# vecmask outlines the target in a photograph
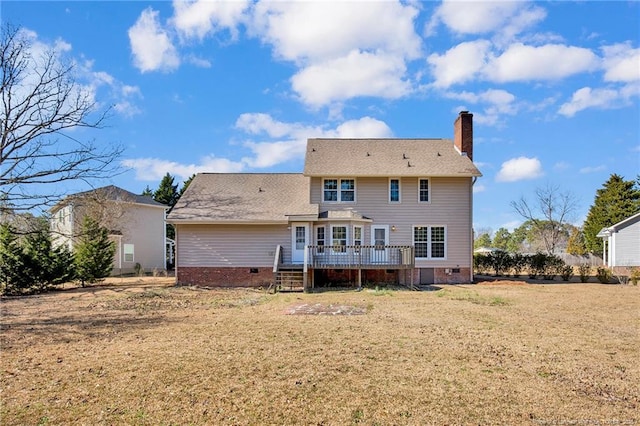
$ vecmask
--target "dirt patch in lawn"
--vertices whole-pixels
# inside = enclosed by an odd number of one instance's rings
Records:
[[[438,291],[372,290],[274,294],[248,289],[211,290],[173,286],[171,280],[110,282],[96,287],[70,289],[31,297],[4,298],[1,302],[0,341],[2,356],[0,387],[0,423],[4,425],[45,424],[142,424],[386,424],[637,424],[640,420],[640,362],[640,287],[596,284],[535,285],[508,283],[444,286]]]

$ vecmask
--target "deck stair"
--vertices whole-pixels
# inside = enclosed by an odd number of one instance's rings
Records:
[[[286,265],[283,264],[279,265],[275,274],[275,287],[276,291],[304,291],[304,274],[302,265]]]

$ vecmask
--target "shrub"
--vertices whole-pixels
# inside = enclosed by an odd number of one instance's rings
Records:
[[[503,272],[508,271],[511,267],[511,259],[510,255],[506,252],[502,251],[497,251],[488,255],[488,259],[491,266],[494,271],[496,276],[500,276]]]
[[[563,281],[569,281],[573,275],[573,267],[569,265],[564,265],[564,266],[560,268],[560,275]]]
[[[519,253],[514,253],[511,257],[511,268],[513,272],[514,277],[519,277],[522,271],[527,265],[527,257]]]
[[[633,285],[638,285],[638,283],[640,280],[640,268],[634,267],[632,267],[631,270],[629,278]]]
[[[544,254],[539,252],[533,255],[529,256],[528,255],[529,274],[529,278],[534,279],[539,275],[543,275],[545,269],[545,265],[548,257]]]
[[[605,267],[598,267],[596,276],[599,282],[605,284],[609,283],[611,281],[612,275],[612,271],[609,269]]]
[[[586,283],[588,280],[590,276],[591,272],[591,266],[588,264],[580,264],[578,267],[578,272],[581,284],[582,283]]]
[[[142,268],[141,264],[137,262],[134,266],[134,270],[135,276],[141,276],[142,274]]]

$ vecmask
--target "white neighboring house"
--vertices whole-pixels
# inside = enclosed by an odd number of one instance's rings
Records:
[[[54,245],[67,245],[72,252],[77,243],[85,216],[90,215],[109,230],[109,235],[116,245],[112,275],[134,272],[137,263],[143,271],[166,270],[166,238],[165,217],[168,206],[154,201],[151,197],[134,194],[116,186],[107,186],[101,188],[68,196],[51,209],[51,229]]]
[[[640,212],[634,215],[600,231],[597,236],[603,238],[603,264],[609,267],[623,267],[640,266]]]

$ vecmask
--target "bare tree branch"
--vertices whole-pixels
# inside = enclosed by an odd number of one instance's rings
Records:
[[[34,53],[28,35],[19,29],[6,24],[2,28],[0,47],[1,90],[0,97],[0,199],[4,208],[23,210],[46,206],[58,201],[65,193],[54,193],[53,184],[68,181],[90,181],[111,177],[121,171],[116,161],[124,149],[120,146],[98,143],[94,140],[82,141],[78,135],[81,129],[102,129],[111,111],[110,107],[100,112],[92,93],[76,81],[74,65],[61,62],[58,52],[52,49],[39,54]]]
[[[531,222],[534,228],[533,231],[543,243],[546,251],[549,253],[554,253],[560,241],[564,239],[568,222],[571,220],[578,207],[578,200],[571,192],[561,192],[560,188],[556,186],[548,185],[544,187],[540,187],[535,190],[535,199],[532,204],[523,196],[519,199],[510,203],[513,210],[526,220]]]

